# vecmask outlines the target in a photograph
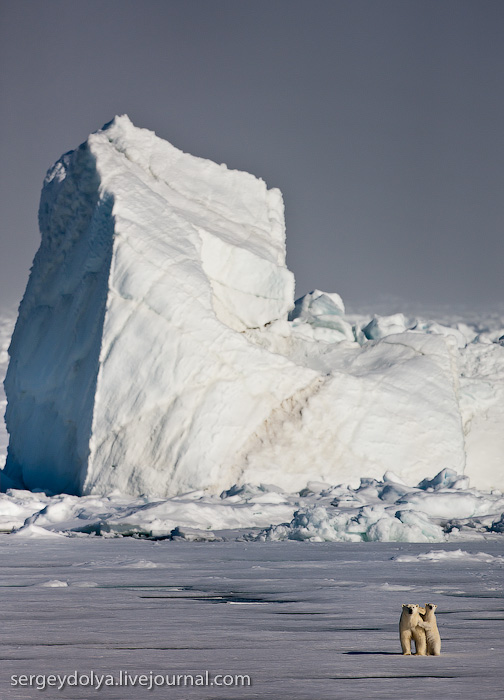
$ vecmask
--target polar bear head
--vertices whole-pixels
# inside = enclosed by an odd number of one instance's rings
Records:
[[[435,604],[427,603],[425,606],[426,611],[430,611],[434,613],[438,606]]]
[[[403,612],[407,614],[412,615],[415,613],[418,613],[419,609],[419,605],[417,604],[402,604]]]

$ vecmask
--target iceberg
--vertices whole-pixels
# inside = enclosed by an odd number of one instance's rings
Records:
[[[240,483],[273,484],[290,493],[312,482],[359,484],[362,476],[377,479],[390,470],[410,486],[445,469],[470,478],[477,488],[500,488],[504,483],[500,468],[504,353],[498,334],[478,336],[467,327],[458,330],[401,316],[374,318],[363,325],[350,319],[339,295],[318,290],[294,302],[294,275],[286,268],[283,195],[254,176],[185,153],[121,115],[92,135],[76,150],[66,154],[47,172],[38,211],[41,237],[9,349],[10,361],[5,381],[8,452],[0,486],[74,495],[128,494],[132,496],[167,497],[202,489],[215,494]],[[499,377],[498,386],[489,386],[487,372]],[[491,430],[486,432],[485,416],[490,416]]]
[[[7,401],[6,422],[10,437],[5,476],[30,488],[79,494],[111,491],[165,495],[200,487],[217,487],[233,473],[233,460],[250,432],[258,428],[276,407],[312,382],[315,374],[249,343],[240,331],[285,317],[293,305],[294,279],[286,267],[282,195],[252,176],[183,153],[147,130],[135,128],[125,116],[115,119],[74,152],[64,155],[46,176],[39,211],[42,242],[36,256],[11,343],[11,358],[5,382]]]

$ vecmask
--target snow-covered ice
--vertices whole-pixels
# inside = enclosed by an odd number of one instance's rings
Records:
[[[9,451],[0,486],[102,496],[114,493],[164,498],[202,489],[215,495],[235,484],[274,484],[287,494],[300,491],[310,480],[358,487],[361,477],[379,480],[389,470],[410,487],[447,469],[469,479],[473,487],[487,491],[504,487],[502,456],[504,452],[504,330],[502,317],[448,323],[400,314],[351,318],[338,294],[315,291],[294,303],[294,278],[285,263],[285,238],[282,195],[255,177],[184,153],[123,117],[117,117],[76,150],[63,156],[46,175],[39,214],[42,239],[19,312],[5,385],[8,401],[6,418],[10,436]],[[389,527],[410,530],[412,525],[399,518],[379,517],[375,504],[377,538]],[[473,501],[451,494],[453,518],[472,517]],[[417,511],[436,518],[438,501],[420,493]]]
[[[403,700],[405,696],[451,700],[501,700],[503,687],[502,640],[504,583],[501,542],[467,543],[463,560],[456,556],[458,545],[272,542],[268,543],[225,542],[199,543],[89,538],[20,541],[0,536],[1,559],[0,604],[3,611],[0,692],[1,700],[106,698],[112,700],[138,700],[143,697],[196,699],[329,700]],[[402,657],[397,626],[402,604],[435,602],[442,647],[440,657]],[[98,692],[92,687],[72,685],[77,674],[84,684],[91,674],[107,674],[118,684],[122,673],[169,676],[170,683],[174,674],[248,674],[252,684],[245,687],[177,687],[106,686]],[[72,679],[64,689],[13,686],[11,678],[23,674],[38,677],[41,684],[52,673]],[[441,562],[423,558],[438,552]]]

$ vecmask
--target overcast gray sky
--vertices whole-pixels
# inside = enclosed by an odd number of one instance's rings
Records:
[[[0,0],[0,305],[20,300],[39,239],[36,216],[41,185],[47,168],[64,152],[74,148],[116,114],[127,113],[136,125],[148,128],[185,151],[251,172],[283,191],[286,207],[288,266],[295,272],[297,296],[315,288],[338,292],[348,301],[372,304],[385,295],[427,303],[495,304],[503,299],[504,205],[504,2],[497,0]]]

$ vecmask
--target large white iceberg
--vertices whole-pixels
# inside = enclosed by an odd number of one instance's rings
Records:
[[[76,150],[63,156],[46,175],[39,212],[42,240],[19,311],[5,384],[7,399],[6,424],[11,437],[1,485],[75,494],[129,493],[168,496],[201,488],[216,492],[240,482],[274,483],[286,490],[300,489],[310,480],[359,484],[360,476],[379,478],[389,469],[410,485],[445,468],[468,474],[476,487],[501,487],[503,352],[497,337],[484,340],[488,364],[477,361],[482,352],[468,350],[465,333],[431,325],[420,328],[403,317],[370,321],[365,327],[347,319],[340,296],[317,291],[294,304],[294,279],[286,264],[282,193],[252,176],[184,153],[123,117],[116,118]],[[483,375],[489,362],[501,368],[497,389]],[[478,463],[483,440],[486,464]],[[490,416],[491,430],[486,431],[485,416]]]

